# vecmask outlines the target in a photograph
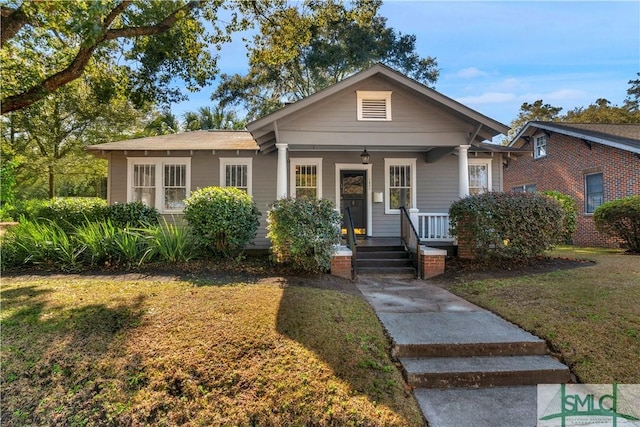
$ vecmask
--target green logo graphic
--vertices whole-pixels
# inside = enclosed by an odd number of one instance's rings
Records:
[[[572,385],[560,384],[557,391],[558,385],[538,385],[538,421],[556,421],[551,423],[539,423],[538,426],[559,426],[564,427],[574,425],[603,426],[640,426],[636,421],[640,421],[640,387],[636,385],[625,388],[625,394],[618,384],[606,385],[571,384]],[[540,407],[546,401],[547,405]]]

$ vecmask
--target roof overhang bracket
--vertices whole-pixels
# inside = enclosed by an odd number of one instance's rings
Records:
[[[544,128],[543,133],[548,137],[546,138],[551,138],[552,134],[552,132],[545,129]]]
[[[586,144],[590,151],[591,149],[592,151],[592,142],[585,139],[582,139],[582,141]]]
[[[469,138],[467,142],[470,144],[472,142],[473,142],[479,133],[482,127],[482,124],[478,124],[475,129],[474,132],[469,134]]]

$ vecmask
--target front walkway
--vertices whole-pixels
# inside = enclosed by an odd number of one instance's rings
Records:
[[[405,377],[410,385],[415,387],[414,394],[430,427],[499,427],[536,426],[536,384],[567,382],[569,378],[569,369],[548,355],[548,350],[545,342],[499,317],[443,289],[419,280],[409,280],[375,276],[359,276],[357,287],[372,306],[393,341],[392,353],[402,364]]]

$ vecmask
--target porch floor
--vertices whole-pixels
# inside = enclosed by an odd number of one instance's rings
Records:
[[[400,237],[371,237],[357,236],[357,245],[360,247],[378,247],[399,246],[403,246]],[[457,252],[457,246],[453,245],[453,243],[449,241],[423,241],[421,245],[447,250],[449,256],[455,256]],[[346,240],[343,235],[343,241],[346,242]]]

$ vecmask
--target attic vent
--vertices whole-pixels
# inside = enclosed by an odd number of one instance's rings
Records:
[[[383,121],[391,121],[391,91],[357,91],[358,113],[358,120]]]

